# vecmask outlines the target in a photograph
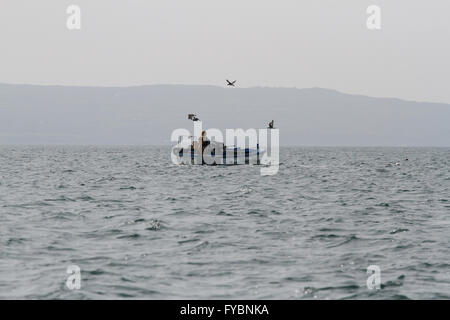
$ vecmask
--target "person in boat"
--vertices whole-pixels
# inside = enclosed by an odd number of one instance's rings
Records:
[[[200,143],[202,147],[202,151],[204,151],[205,148],[210,144],[210,140],[208,139],[206,135],[206,131],[204,130],[202,131],[202,135],[199,139],[199,145]]]
[[[199,137],[198,141],[194,141],[192,144],[194,148],[195,149],[202,148],[202,153],[206,147],[210,144],[210,140],[208,139],[206,135],[206,131],[204,130],[203,129],[201,137]]]

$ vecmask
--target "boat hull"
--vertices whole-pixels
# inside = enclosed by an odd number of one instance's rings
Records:
[[[227,165],[250,164],[260,164],[260,160],[262,156],[266,151],[262,149],[253,149],[245,148],[247,149],[235,148],[226,148],[221,152],[215,152],[215,150],[210,154],[212,155],[202,154],[199,149],[197,153],[193,148],[189,149],[182,149],[174,150],[174,152],[178,157],[180,159],[180,163],[187,164],[217,165]]]

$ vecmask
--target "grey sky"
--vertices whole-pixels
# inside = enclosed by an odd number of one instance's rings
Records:
[[[309,87],[324,87],[351,93],[450,103],[449,77],[450,73],[450,2],[446,0],[344,0],[188,0],[39,0],[2,0],[0,11],[0,82],[9,83],[119,86],[147,84],[204,84],[223,85],[224,78],[237,79],[240,86]],[[82,10],[82,30],[70,32],[66,27],[66,7],[71,4],[78,4]],[[382,31],[371,31],[366,28],[366,8],[373,3],[382,8]]]

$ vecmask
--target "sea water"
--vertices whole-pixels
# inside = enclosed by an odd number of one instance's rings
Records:
[[[49,299],[404,299],[450,299],[450,149],[440,148],[280,148],[280,170],[274,176],[261,176],[259,166],[227,166],[173,165],[170,159],[170,147],[2,146],[0,150],[0,298]],[[367,283],[369,266],[379,266],[381,289],[370,288]],[[80,290],[67,285],[69,266],[79,266]]]

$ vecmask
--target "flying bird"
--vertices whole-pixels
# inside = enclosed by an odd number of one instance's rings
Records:
[[[226,80],[227,81],[227,85],[229,86],[233,86],[234,88],[236,81],[237,80],[230,82],[232,81]]]
[[[199,120],[195,114],[188,114],[188,119],[194,121],[199,121]]]

